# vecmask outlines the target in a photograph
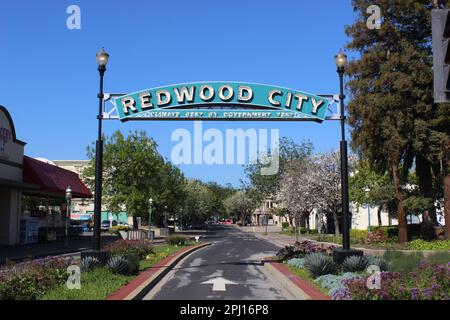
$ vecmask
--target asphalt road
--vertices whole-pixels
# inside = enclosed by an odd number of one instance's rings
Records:
[[[278,300],[295,299],[292,295],[284,289],[264,271],[261,262],[262,258],[275,255],[279,248],[271,243],[256,237],[251,234],[242,232],[238,229],[230,226],[210,226],[210,230],[202,237],[203,241],[213,242],[212,245],[193,253],[177,265],[145,298],[155,300],[198,300],[215,299],[252,300]]]

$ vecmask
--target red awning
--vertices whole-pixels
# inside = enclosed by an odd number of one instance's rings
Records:
[[[68,186],[70,186],[72,190],[72,198],[88,198],[92,197],[92,193],[90,191],[84,184],[76,173],[26,156],[24,156],[23,163],[23,182],[39,185],[41,191],[52,194],[59,197],[65,197],[65,192]]]

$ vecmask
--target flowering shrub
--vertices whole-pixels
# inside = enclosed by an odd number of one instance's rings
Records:
[[[350,291],[347,287],[342,287],[344,288],[340,288],[333,291],[331,295],[333,300],[352,300],[351,292]]]
[[[108,245],[106,249],[111,256],[122,255],[126,256],[127,255],[137,255],[140,259],[144,259],[147,255],[153,253],[151,246],[151,242],[146,239],[141,240],[118,240]]]
[[[0,300],[33,300],[43,294],[48,290],[56,287],[64,283],[68,277],[67,268],[70,264],[70,261],[62,258],[47,257],[45,258],[6,266],[0,269]]]
[[[283,261],[288,260],[294,258],[302,258],[311,253],[321,253],[330,254],[335,247],[323,244],[317,243],[307,240],[301,240],[303,241],[298,241],[292,246],[287,246],[279,251],[276,255]]]
[[[363,276],[351,272],[347,272],[342,275],[335,275],[329,274],[318,277],[314,281],[321,285],[321,287],[329,290],[328,294],[332,296],[334,300],[345,300],[350,297],[348,289],[344,283],[345,281],[351,279],[360,278]]]
[[[381,282],[381,289],[369,289],[366,284],[367,280],[367,276],[362,278],[348,280],[344,282],[354,300],[450,300],[450,262],[446,265],[439,265],[422,262],[418,267],[417,272],[411,272],[403,274],[396,272],[380,272]]]
[[[386,232],[384,230],[380,229],[379,229],[369,233],[366,239],[366,243],[371,244],[384,243],[388,241],[388,237]]]

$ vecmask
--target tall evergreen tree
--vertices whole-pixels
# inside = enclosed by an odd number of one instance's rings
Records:
[[[359,14],[355,23],[345,29],[351,40],[347,45],[348,49],[356,51],[360,56],[349,64],[348,73],[351,78],[348,84],[351,95],[349,106],[349,122],[352,127],[352,136],[353,146],[379,173],[390,172],[397,201],[397,215],[399,226],[399,242],[407,242],[407,228],[402,187],[406,181],[410,168],[415,164],[422,196],[434,200],[438,195],[434,184],[439,178],[439,166],[434,165],[443,159],[447,135],[432,122],[439,118],[440,107],[433,105],[432,94],[431,12],[432,4],[427,0],[352,0],[353,8]],[[370,5],[379,5],[383,16],[380,29],[368,29],[366,23],[368,18],[367,9]],[[424,211],[424,216],[432,225],[436,222],[434,206]]]

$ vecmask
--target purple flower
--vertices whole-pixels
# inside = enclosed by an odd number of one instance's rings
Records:
[[[404,286],[400,285],[399,287],[399,291],[400,293],[404,293],[406,289],[405,288]]]
[[[423,289],[423,295],[425,299],[430,299],[433,294],[433,289],[431,288],[427,288]]]
[[[414,278],[418,276],[417,275],[415,272],[409,272],[408,274],[409,276]]]
[[[437,290],[441,289],[441,286],[438,284],[433,284],[433,286],[431,287],[433,290]]]
[[[335,300],[352,300],[351,292],[346,288],[339,288],[341,289],[334,290],[332,293],[332,299]]]
[[[429,266],[429,264],[425,261],[420,261],[418,264],[418,269],[422,270],[428,268]]]
[[[390,300],[390,296],[388,292],[381,290],[379,294],[380,294],[380,297],[384,300]]]
[[[419,298],[420,290],[417,288],[413,288],[410,290],[411,296],[411,300],[419,300]]]

